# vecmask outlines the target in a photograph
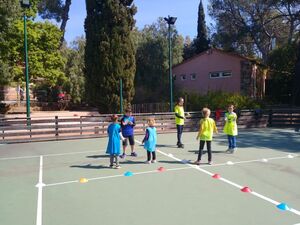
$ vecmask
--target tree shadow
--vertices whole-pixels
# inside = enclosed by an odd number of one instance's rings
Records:
[[[157,144],[156,147],[161,148],[174,148],[178,149],[179,148],[175,145],[167,145],[161,144]]]
[[[259,148],[259,147],[272,149],[277,151],[288,152],[300,152],[300,141],[299,134],[292,129],[272,129],[269,128],[265,129],[258,129],[242,130],[237,137],[237,142],[238,148]],[[223,145],[225,140],[216,140],[219,144]]]
[[[212,150],[212,154],[215,154],[226,153],[226,152],[222,150],[223,151],[220,151]],[[198,154],[199,152],[199,150],[190,150],[187,152],[195,153],[193,154]],[[203,154],[207,154],[207,150],[203,150],[202,154],[205,155]]]
[[[172,164],[183,164],[183,162],[181,161],[172,161],[160,160],[157,162],[161,163]],[[188,164],[191,160],[186,160]]]

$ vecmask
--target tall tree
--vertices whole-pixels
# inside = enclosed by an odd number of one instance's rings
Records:
[[[67,62],[65,68],[65,73],[67,78],[67,82],[65,83],[65,87],[68,93],[70,93],[71,97],[71,101],[75,103],[81,103],[84,98],[85,92],[84,85],[85,81],[84,74],[84,57],[85,43],[85,39],[82,37],[78,38],[71,43],[71,48],[66,48],[68,47],[64,46],[63,51],[64,54],[67,59]]]
[[[168,28],[166,22],[160,17],[157,22],[150,25],[145,26],[139,33],[136,57],[137,68],[135,80],[135,91],[140,94],[135,96],[134,101],[136,103],[149,102],[147,103],[160,102],[168,99],[168,88],[169,82],[168,71],[169,67],[168,46]],[[172,26],[171,34],[172,40],[173,65],[182,62],[183,46],[183,38],[178,33],[176,29]]]
[[[124,103],[126,104],[132,101],[134,94],[134,88],[133,84],[136,67],[135,64],[135,58],[134,45],[130,35],[135,23],[133,17],[136,12],[136,7],[132,4],[133,0],[104,0],[100,1],[90,0],[86,0],[87,17],[85,21],[86,43],[85,53],[86,95],[89,104],[98,107],[100,112],[105,112],[110,113],[119,111],[120,99],[120,88],[119,83],[121,78],[123,82]]]
[[[267,62],[268,56],[273,48],[275,39],[277,44],[278,45],[286,44],[288,39],[287,36],[295,37],[298,31],[299,27],[295,27],[299,20],[299,16],[297,17],[299,11],[292,9],[294,5],[296,9],[299,9],[299,0],[280,1],[276,0],[251,0],[247,1],[229,0],[210,0],[211,6],[210,15],[216,19],[217,32],[214,36],[214,43],[218,46],[229,49],[232,49],[248,55],[252,53],[262,57],[263,62]],[[293,3],[284,10],[285,7],[284,2],[289,2]]]
[[[40,0],[39,4],[38,5],[39,15],[44,19],[53,19],[57,21],[57,22],[61,22],[60,29],[62,33],[62,36],[60,42],[60,49],[62,46],[64,41],[64,37],[66,28],[67,22],[69,19],[69,12],[72,1],[73,0],[65,0],[64,4],[62,0]]]
[[[205,15],[203,5],[202,0],[200,0],[200,1],[198,9],[198,18],[197,33],[197,37],[194,41],[194,44],[195,54],[198,54],[208,49],[209,47],[209,43],[207,35],[207,31],[205,19]]]

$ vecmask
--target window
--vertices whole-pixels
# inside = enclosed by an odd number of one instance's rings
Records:
[[[187,75],[183,74],[180,76],[182,81],[186,80],[186,76]]]
[[[232,76],[232,75],[231,71],[222,71],[218,72],[210,72],[209,74],[210,78],[220,78],[224,77],[223,78]]]
[[[232,75],[230,71],[225,71],[227,72],[222,72],[222,77],[230,77]]]
[[[219,78],[220,77],[220,73],[218,72],[213,72],[211,73],[210,74],[210,78]]]
[[[192,80],[196,80],[196,75],[197,74],[194,73],[190,74],[191,81]]]

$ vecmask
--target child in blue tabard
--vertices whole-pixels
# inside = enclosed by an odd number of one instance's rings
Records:
[[[131,147],[131,156],[132,156],[136,157],[137,155],[135,151],[134,153],[134,147],[135,143],[134,138],[134,133],[135,119],[132,115],[131,108],[127,107],[125,111],[125,115],[122,117],[121,122],[121,126],[122,134],[125,139],[123,142],[123,154],[119,157],[124,158],[126,157],[126,148],[128,144],[127,138],[128,139]]]
[[[111,118],[112,123],[109,126],[107,130],[109,137],[108,145],[107,148],[106,153],[110,155],[110,167],[113,168],[115,162],[115,168],[117,169],[121,168],[118,161],[118,157],[120,154],[120,138],[123,139],[124,139],[121,133],[121,127],[118,123],[118,117],[117,115],[113,115]]]
[[[147,151],[147,162],[148,164],[152,163],[156,163],[156,154],[155,150],[156,150],[157,137],[156,128],[154,127],[155,123],[155,122],[154,118],[150,118],[147,120],[148,124],[148,128],[146,129],[146,133],[144,139],[143,138],[144,147]],[[152,161],[151,158],[151,153],[152,155]]]

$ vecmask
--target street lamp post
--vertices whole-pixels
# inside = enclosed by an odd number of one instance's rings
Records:
[[[177,19],[176,17],[172,17],[168,16],[168,19],[166,16],[164,19],[168,24],[168,31],[169,49],[169,73],[170,91],[170,112],[174,111],[173,110],[173,86],[172,69],[172,51],[171,34],[171,25],[174,25]]]
[[[27,119],[31,118],[30,117],[30,102],[29,85],[29,77],[28,62],[28,58],[27,41],[27,26],[26,22],[27,20],[26,13],[26,9],[30,8],[30,0],[21,0],[20,3],[21,3],[21,7],[24,8],[24,17],[23,15],[24,21],[24,42],[25,62],[25,71],[26,89],[26,111]]]

